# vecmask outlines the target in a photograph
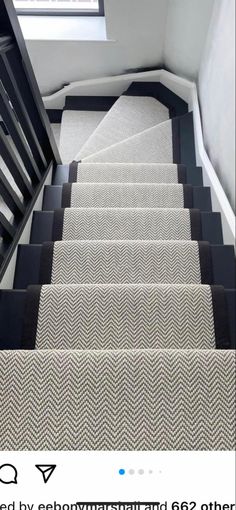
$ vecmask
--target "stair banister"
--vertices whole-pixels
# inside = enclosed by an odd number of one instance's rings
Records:
[[[12,0],[0,0],[0,282],[6,270],[37,199],[42,189],[49,172],[61,163],[60,157],[51,127],[28,54],[16,12]],[[4,211],[9,211],[8,218]]]

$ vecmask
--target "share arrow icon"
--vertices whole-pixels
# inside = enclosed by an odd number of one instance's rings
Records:
[[[44,483],[46,484],[48,482],[56,467],[56,465],[35,465],[35,466],[41,473],[43,477]]]

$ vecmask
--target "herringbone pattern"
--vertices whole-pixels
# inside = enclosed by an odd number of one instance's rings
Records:
[[[0,356],[1,383],[0,388],[1,413],[0,430],[0,450],[7,450],[140,450],[232,450],[235,446],[234,353],[230,351],[151,351],[68,351],[2,352]]]
[[[26,309],[29,313],[22,325],[22,345],[35,351],[0,352],[0,450],[232,450],[235,446],[235,353],[221,349],[229,346],[226,294],[222,288],[201,284],[215,279],[215,251],[205,244],[193,240],[205,238],[204,223],[200,211],[192,211],[192,187],[184,186],[186,170],[172,163],[184,159],[186,150],[182,138],[184,121],[170,121],[168,109],[153,98],[124,96],[119,99],[78,153],[79,166],[72,164],[68,181],[75,180],[73,184],[64,184],[62,195],[62,206],[72,206],[54,213],[53,238],[60,241],[43,245],[39,278],[52,284],[29,288],[26,293]]]
[[[191,223],[190,214],[188,209],[171,209],[123,208],[67,208],[64,213],[63,232],[63,240],[108,239],[151,239],[156,240],[160,239],[165,240],[191,240]]]
[[[103,149],[109,146],[117,143],[149,128],[165,121],[169,119],[169,111],[165,106],[153,98],[149,97],[143,97],[121,96],[116,102],[84,145],[79,154],[79,159],[82,159]]]
[[[102,162],[135,163],[145,162],[148,163],[173,163],[173,151],[172,128],[172,121],[170,120],[148,129],[121,142],[111,146],[87,157],[83,158],[83,162]],[[80,160],[80,154],[78,154],[75,160]]]
[[[152,164],[140,163],[136,164],[128,163],[124,164],[114,163],[79,163],[78,165],[77,182],[109,182],[113,183],[118,182],[129,182],[164,183],[178,183],[178,173],[176,164]]]
[[[166,184],[124,183],[73,183],[71,191],[71,207],[106,207],[125,208],[129,207],[152,208],[179,208],[184,207],[183,185],[179,184]]]
[[[185,349],[197,348],[209,349],[215,347],[215,334],[211,290],[210,286],[191,285],[60,285],[44,285],[41,291],[37,331],[37,349],[115,349],[160,348]]]
[[[51,284],[103,283],[140,283],[149,284],[153,283],[196,284],[201,284],[201,272],[199,256],[199,247],[197,242],[171,241],[62,241],[54,243]]]

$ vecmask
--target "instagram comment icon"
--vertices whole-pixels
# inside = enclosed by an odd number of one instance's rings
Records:
[[[9,464],[4,464],[0,466],[0,483],[7,484],[17,484],[17,476],[18,474],[16,469],[13,465]]]

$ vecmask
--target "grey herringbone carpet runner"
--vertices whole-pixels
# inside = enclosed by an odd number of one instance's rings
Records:
[[[0,402],[1,408],[0,431],[0,450],[232,450],[235,446],[235,397],[234,393],[235,357],[230,347],[232,325],[229,319],[228,290],[217,284],[220,250],[204,240],[211,238],[212,215],[207,204],[207,193],[195,184],[200,180],[194,174],[194,166],[182,164],[194,149],[186,117],[172,118],[184,101],[175,99],[176,108],[168,108],[152,97],[140,96],[144,83],[138,85],[139,96],[122,96],[106,114],[99,115],[99,123],[90,137],[84,133],[85,145],[78,144],[78,155],[69,168],[59,167],[59,181],[66,174],[64,185],[46,189],[45,211],[38,218],[44,243],[33,247],[30,253],[35,253],[35,268],[30,260],[28,283],[37,283],[22,291],[23,308],[19,342],[21,351],[0,351]],[[20,255],[27,266],[28,251],[23,249]],[[53,212],[49,210],[51,196]],[[158,94],[164,94],[161,85]]]
[[[27,346],[36,345],[38,349],[128,349],[134,348],[187,349],[198,348],[209,349],[216,346],[223,348],[228,346],[228,333],[226,325],[222,324],[220,329],[217,323],[217,315],[224,306],[224,292],[223,288],[204,285],[176,285],[94,284],[68,285],[45,285],[41,287],[33,287],[29,289],[25,328],[23,334],[23,344]]]
[[[184,207],[191,208],[193,203],[192,200],[192,187],[180,184],[132,183],[75,183],[71,185],[64,185],[63,190],[63,197],[62,199],[64,207],[111,207],[120,208],[124,207],[154,208],[180,208]]]
[[[96,129],[89,139],[84,145],[79,154],[79,159],[83,159],[88,156],[130,137],[134,135],[169,119],[169,110],[162,104],[153,98],[149,97],[143,97],[121,96],[116,102]]]
[[[0,398],[2,405],[0,427],[1,449],[96,450],[228,450],[235,448],[235,416],[234,383],[235,361],[233,351],[200,350],[182,351],[151,350],[143,351],[135,350],[129,351],[63,351],[9,352],[2,353],[0,357],[0,371],[1,375]]]
[[[118,182],[122,183],[126,182],[161,183],[185,183],[185,168],[183,165],[169,164],[159,164],[137,163],[139,164],[126,163],[122,164],[118,163],[95,163],[79,163],[71,176],[71,182],[109,182],[113,183]]]
[[[67,208],[64,210],[58,210],[54,216],[53,239],[58,240],[113,239],[147,239],[159,240],[201,240],[201,219],[200,212],[195,210],[182,209],[130,208],[111,208]]]
[[[173,163],[174,161],[173,157],[174,147],[172,132],[172,120],[169,120],[145,130],[118,143],[116,143],[108,147],[82,159],[83,162],[101,162],[136,163],[144,162],[149,163]],[[75,158],[78,162],[81,158],[80,153]]]
[[[54,243],[44,243],[41,259],[41,283],[65,284],[90,283],[137,283],[190,284],[211,283],[212,278],[210,245],[207,243],[192,241],[98,241],[62,241]]]

